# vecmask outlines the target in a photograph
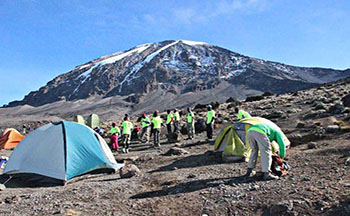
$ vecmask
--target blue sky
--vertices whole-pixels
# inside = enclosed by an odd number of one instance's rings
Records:
[[[314,66],[341,69],[350,68],[350,0],[319,0],[315,1],[301,0],[151,0],[117,0],[113,1],[103,0],[0,0],[0,105],[16,100],[20,100],[31,91],[36,90],[58,75],[68,71],[79,65],[101,56],[128,49],[139,44],[161,41],[171,39],[181,39],[201,41],[220,46],[242,54],[268,60],[299,66]]]

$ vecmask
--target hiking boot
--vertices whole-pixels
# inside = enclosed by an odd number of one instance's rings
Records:
[[[129,153],[129,149],[126,149],[126,153]]]
[[[271,174],[272,173],[265,173],[263,177],[263,179],[267,181],[270,180],[275,180],[279,179],[279,177]]]
[[[256,173],[256,171],[252,170],[254,169],[248,168],[246,174],[245,173],[244,177],[250,177],[255,175]]]
[[[122,152],[125,153],[126,153],[126,152],[125,148],[122,148]]]

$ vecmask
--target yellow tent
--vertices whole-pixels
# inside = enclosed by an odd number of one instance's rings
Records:
[[[252,117],[250,118],[246,118],[239,121],[221,130],[216,139],[214,147],[214,151],[223,151],[222,155],[224,159],[232,160],[235,161],[244,159],[248,162],[251,151],[248,138],[247,132],[250,126],[252,125],[264,123],[264,124],[268,124],[273,127],[280,128],[276,124],[267,119],[259,117]],[[278,143],[271,143],[273,152],[279,151]],[[286,145],[286,149],[288,149],[291,143],[283,133]]]

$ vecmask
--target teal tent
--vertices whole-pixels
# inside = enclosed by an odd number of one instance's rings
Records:
[[[118,164],[115,160],[113,155],[103,138],[87,126],[73,122],[67,121],[62,122],[54,123],[42,126],[31,133],[22,140],[15,149],[10,158],[3,172],[5,174],[13,175],[14,174],[29,173],[56,179],[65,182],[77,176],[94,171],[114,172],[124,165]]]

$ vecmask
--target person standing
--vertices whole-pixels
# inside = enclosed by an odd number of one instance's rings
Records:
[[[128,153],[129,151],[129,144],[131,137],[131,132],[133,128],[133,124],[129,121],[129,117],[127,116],[125,116],[122,125],[123,132],[122,130],[123,144],[123,150],[122,148],[123,153]]]
[[[151,123],[149,118],[147,117],[146,113],[143,113],[140,122],[141,120],[141,124],[142,130],[140,137],[140,140],[143,141],[143,137],[145,136],[145,139],[146,143],[149,143],[150,133],[149,135],[150,127]]]
[[[215,111],[213,110],[211,105],[207,105],[208,112],[207,113],[206,123],[207,139],[210,140],[213,138],[213,127],[215,119]]]
[[[194,123],[194,115],[191,109],[192,108],[187,108],[187,126],[188,138],[190,139],[194,139],[195,130]]]
[[[110,136],[111,134],[110,138],[112,147],[112,150],[118,150],[119,148],[118,141],[118,137],[120,133],[120,129],[117,127],[115,122],[112,123],[112,128],[110,130]]]
[[[159,115],[159,114],[158,110],[156,110],[153,115],[152,121],[154,133],[154,146],[156,147],[160,147],[160,133],[161,127],[163,123],[163,121]]]
[[[279,178],[271,174],[272,154],[271,142],[276,141],[279,146],[279,153],[281,158],[285,157],[286,144],[284,140],[282,131],[278,126],[271,122],[266,122],[264,123],[256,124],[251,126],[248,130],[248,138],[250,146],[252,151],[249,159],[247,173],[246,171],[245,177],[249,177],[253,173],[253,169],[255,168],[258,156],[258,152],[260,151],[260,159],[264,180],[274,180]]]
[[[240,120],[246,118],[250,118],[251,116],[249,113],[243,110],[238,108],[237,106],[235,109],[235,113],[239,115],[237,115],[238,120]]]
[[[177,109],[174,109],[174,133],[179,133],[180,129],[179,130],[180,124],[180,115]]]
[[[167,119],[166,123],[168,136],[169,137],[172,132],[172,127],[171,125],[174,119],[173,115],[170,110],[167,110]]]

